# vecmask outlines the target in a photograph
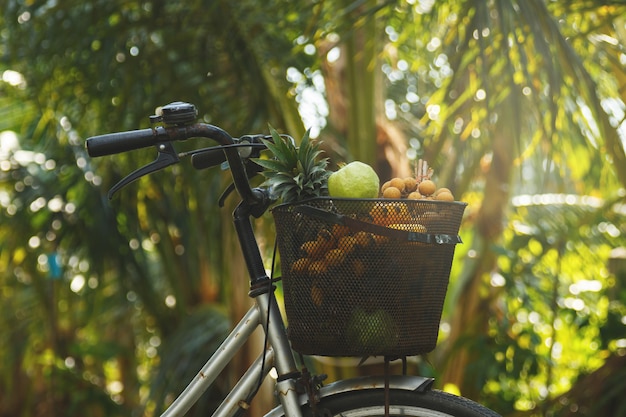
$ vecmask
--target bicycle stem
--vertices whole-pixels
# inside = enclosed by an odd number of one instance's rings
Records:
[[[223,150],[226,156],[236,190],[241,197],[244,204],[248,206],[251,214],[259,217],[267,208],[266,195],[251,188],[243,162],[237,148],[225,146]],[[210,138],[222,145],[231,145],[235,143],[234,139],[225,130],[213,125],[202,123],[198,123],[190,125],[169,127],[159,130],[159,134],[166,138],[167,141],[181,140],[185,140],[189,138],[198,137]]]
[[[233,213],[233,218],[234,224],[246,265],[250,275],[250,296],[254,297],[262,293],[266,293],[270,288],[268,284],[270,280],[266,273],[261,254],[254,233],[250,218],[253,213],[254,209],[259,209],[258,205],[251,207],[246,201],[242,201],[235,209]],[[265,204],[269,205],[269,198],[264,198]],[[255,189],[254,191],[258,191],[260,194],[264,194],[262,190]],[[265,208],[261,211],[265,212]]]

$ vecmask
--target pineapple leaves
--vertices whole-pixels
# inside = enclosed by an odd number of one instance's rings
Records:
[[[280,172],[283,168],[283,164],[280,162],[276,160],[264,159],[256,159],[253,161],[262,167],[266,170]],[[268,172],[263,172],[264,175],[267,176]]]
[[[310,198],[328,195],[327,181],[330,173],[326,168],[328,163],[328,158],[321,158],[322,152],[319,148],[319,144],[311,141],[308,129],[303,137],[298,148],[292,138],[280,135],[275,129],[270,126],[271,140],[263,140],[264,144],[273,155],[272,159],[257,159],[253,161],[263,168],[263,174],[266,178],[265,185],[271,188],[273,193],[277,199],[281,199],[285,203],[291,203]]]
[[[263,141],[266,146],[274,155],[276,159],[286,166],[293,167],[297,167],[298,157],[298,151],[294,142],[290,138],[279,135],[277,131],[270,127],[270,131],[272,136],[273,142],[266,140]]]

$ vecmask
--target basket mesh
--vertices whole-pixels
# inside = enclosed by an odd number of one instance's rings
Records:
[[[279,251],[281,258],[285,305],[288,322],[288,333],[293,349],[300,353],[327,356],[405,356],[422,354],[434,350],[455,247],[454,243],[422,243],[400,239],[381,233],[373,233],[367,228],[351,227],[336,222],[338,217],[320,218],[303,213],[298,208],[305,205],[391,229],[397,229],[429,235],[457,236],[466,203],[422,200],[342,199],[321,198],[291,205],[279,205],[272,210],[276,225]]]

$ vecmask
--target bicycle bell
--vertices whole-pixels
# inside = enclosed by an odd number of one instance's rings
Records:
[[[195,105],[186,102],[176,101],[166,105],[161,108],[160,114],[149,117],[152,123],[161,122],[167,125],[185,125],[194,123],[197,116],[197,109]]]

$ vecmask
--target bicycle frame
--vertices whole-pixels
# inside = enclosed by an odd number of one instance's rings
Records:
[[[184,415],[213,382],[238,351],[246,342],[257,327],[261,325],[267,326],[270,347],[266,348],[253,363],[224,400],[213,415],[217,417],[225,417],[234,416],[241,408],[245,409],[256,393],[260,378],[265,378],[274,365],[279,375],[292,373],[296,372],[294,360],[284,334],[284,329],[276,301],[274,297],[265,297],[261,296],[256,298],[254,304],[182,393],[162,415],[162,417],[180,417]],[[279,391],[286,394],[281,396],[283,407],[291,409],[290,403],[297,404],[295,381],[287,379],[281,385],[295,385],[285,389],[279,387]],[[270,320],[268,324],[266,321],[268,309]]]
[[[212,417],[230,417],[247,408],[257,392],[260,377],[265,378],[274,365],[279,375],[284,374],[287,378],[277,380],[276,393],[281,404],[265,415],[269,417],[301,417],[301,407],[311,400],[305,393],[299,393],[296,384],[297,373],[292,353],[289,347],[277,303],[275,297],[256,297],[254,304],[182,393],[160,417],[182,417],[195,403],[217,377],[258,326],[267,326],[270,347],[266,347],[244,374],[215,411]],[[433,379],[419,376],[393,375],[386,379],[380,376],[370,376],[338,381],[321,388],[318,393],[319,398],[326,397],[350,391],[373,389],[379,389],[385,387],[410,391],[425,391],[433,385]],[[269,310],[269,324],[265,319]]]
[[[233,216],[235,227],[250,276],[251,289],[249,294],[254,300],[254,304],[182,393],[161,417],[182,417],[214,381],[258,326],[265,328],[268,345],[242,377],[214,413],[214,417],[229,417],[246,408],[256,393],[261,378],[265,378],[273,366],[279,375],[277,386],[280,401],[284,409],[289,411],[288,415],[296,417],[300,416],[295,376],[298,375],[294,357],[287,337],[283,319],[273,292],[273,285],[265,270],[250,219],[253,208],[243,200],[234,211]]]

